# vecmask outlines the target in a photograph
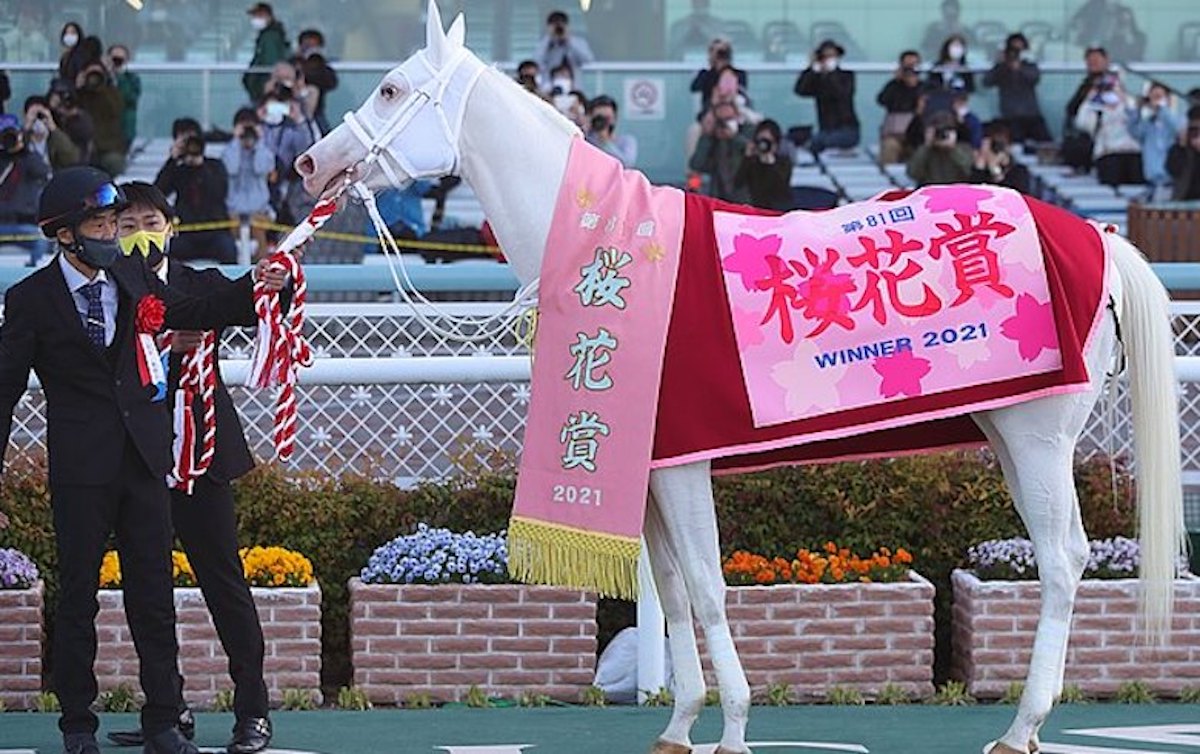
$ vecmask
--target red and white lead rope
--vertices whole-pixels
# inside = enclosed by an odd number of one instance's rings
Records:
[[[215,331],[205,331],[199,345],[186,353],[183,357],[179,385],[176,391],[173,416],[174,430],[173,452],[174,462],[168,481],[170,487],[192,495],[195,480],[206,473],[215,454],[216,422],[215,400],[216,386],[215,356],[216,340]],[[198,394],[201,404],[201,441],[199,458],[196,455],[196,425],[193,408]],[[167,331],[162,338],[162,347],[168,354],[174,337],[173,331]]]
[[[297,400],[295,387],[300,366],[310,366],[312,362],[311,350],[303,335],[304,310],[306,297],[306,283],[302,266],[292,251],[310,238],[337,210],[336,197],[318,202],[306,220],[288,235],[269,259],[269,268],[285,271],[291,278],[293,289],[289,313],[284,317],[279,291],[267,291],[264,281],[257,281],[254,290],[254,305],[259,320],[251,367],[247,382],[247,386],[261,388],[279,386],[274,425],[274,443],[278,460],[289,462],[294,449],[297,420]]]

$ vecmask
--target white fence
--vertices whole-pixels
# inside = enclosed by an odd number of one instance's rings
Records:
[[[310,306],[308,333],[318,361],[301,376],[298,442],[293,467],[333,474],[352,469],[390,478],[401,484],[449,478],[459,473],[462,461],[484,462],[500,454],[514,458],[521,447],[526,409],[530,397],[528,352],[518,339],[515,326],[478,345],[455,344],[428,331],[406,306],[387,304],[328,304]],[[1185,483],[1200,486],[1200,301],[1173,304],[1176,328]],[[252,337],[251,330],[228,330],[223,340],[224,371],[254,450],[261,459],[270,458],[274,394],[242,388]],[[1131,429],[1125,392],[1119,389],[1115,411],[1105,416],[1103,401],[1085,432],[1081,452],[1131,453]],[[40,390],[31,389],[16,410],[11,441],[16,455],[44,453],[44,403]],[[496,311],[500,304],[442,304],[448,313],[481,315]],[[1200,521],[1200,510],[1189,517]]]

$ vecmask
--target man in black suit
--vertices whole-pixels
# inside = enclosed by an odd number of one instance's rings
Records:
[[[230,483],[253,468],[254,462],[231,398],[221,378],[218,357],[214,354],[216,377],[215,404],[215,452],[207,471],[197,479],[191,495],[180,489],[171,489],[172,516],[175,532],[183,544],[229,660],[229,670],[235,686],[234,703],[236,722],[227,751],[231,754],[253,754],[268,747],[271,737],[267,690],[263,675],[264,644],[262,631],[238,553],[234,498]],[[125,254],[143,255],[152,271],[171,288],[192,295],[202,295],[237,285],[215,269],[197,270],[169,257],[173,211],[159,188],[141,181],[121,185],[128,206],[118,213],[118,239]],[[199,345],[204,332],[178,331],[174,334],[168,372],[168,402],[176,401],[184,355]],[[141,731],[108,734],[111,741],[127,747],[142,744]],[[203,435],[203,407],[198,397],[194,407],[197,439]],[[190,712],[181,714],[183,732],[190,737]],[[254,327],[258,320],[251,315],[237,324]]]
[[[99,720],[89,708],[98,694],[95,672],[98,571],[109,536],[115,531],[123,569],[125,607],[140,662],[139,678],[146,700],[141,712],[146,754],[195,754],[199,751],[180,734],[175,722],[182,704],[182,681],[178,671],[170,556],[172,529],[165,477],[171,467],[171,422],[153,371],[141,361],[140,334],[159,325],[179,329],[210,329],[245,320],[253,307],[251,274],[207,298],[192,298],[164,286],[140,258],[122,256],[116,241],[116,215],[125,198],[104,172],[79,166],[56,173],[39,200],[38,224],[46,236],[57,241],[59,252],[53,262],[11,288],[5,298],[5,320],[0,330],[0,446],[7,445],[14,407],[26,388],[30,368],[37,373],[46,398],[49,475],[60,577],[53,660],[54,685],[63,709],[59,724],[67,754],[100,754],[95,735]],[[273,287],[282,288],[282,280],[266,280]]]

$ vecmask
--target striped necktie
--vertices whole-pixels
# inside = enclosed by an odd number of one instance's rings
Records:
[[[97,281],[85,285],[81,289],[87,301],[87,308],[85,326],[89,340],[97,349],[104,349],[106,345],[105,322],[105,317],[101,298],[103,282]]]

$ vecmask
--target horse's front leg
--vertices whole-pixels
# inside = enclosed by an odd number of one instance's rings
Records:
[[[692,750],[690,732],[704,706],[705,684],[684,577],[677,558],[671,547],[667,531],[652,494],[646,515],[644,532],[652,573],[667,625],[674,676],[674,709],[669,724],[653,747],[651,754],[689,754]]]
[[[683,466],[656,470],[651,475],[650,485],[669,543],[679,565],[693,611],[705,632],[708,650],[718,682],[724,721],[723,735],[716,754],[749,754],[744,738],[750,703],[750,691],[726,621],[724,579],[721,571],[717,524],[711,484],[711,469],[708,461]]]

